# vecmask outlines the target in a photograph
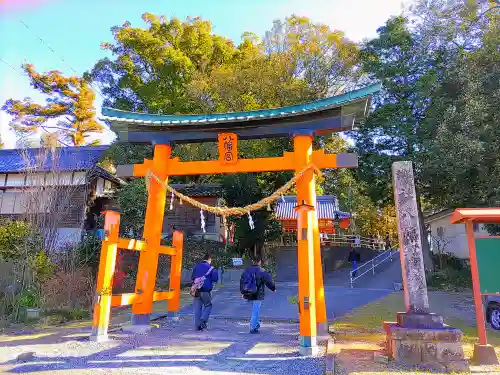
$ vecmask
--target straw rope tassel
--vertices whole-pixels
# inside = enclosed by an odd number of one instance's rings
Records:
[[[222,216],[223,221],[224,231],[225,241],[227,242],[229,239],[229,230],[228,225],[227,218],[226,216]]]
[[[250,212],[249,210],[248,215],[249,226],[251,230],[255,229],[254,222]]]
[[[203,209],[200,209],[200,216],[201,224],[201,228],[204,234],[205,232],[206,234],[205,221]]]
[[[176,196],[181,200],[190,204],[200,209],[201,210],[223,216],[242,216],[247,214],[252,211],[258,210],[279,199],[282,195],[291,190],[294,185],[308,170],[313,169],[317,176],[321,178],[322,174],[321,171],[313,164],[309,164],[284,185],[273,193],[273,194],[255,203],[242,207],[219,207],[206,205],[179,192],[163,181],[149,169],[145,176],[148,192],[149,192],[152,179],[153,179],[168,191]]]

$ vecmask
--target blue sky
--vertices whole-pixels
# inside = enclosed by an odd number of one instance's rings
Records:
[[[97,60],[105,55],[100,48],[101,42],[112,41],[110,28],[127,20],[135,26],[142,26],[141,14],[146,12],[184,19],[188,16],[199,16],[212,22],[215,33],[224,35],[238,42],[242,33],[248,30],[262,36],[271,26],[273,20],[296,14],[309,17],[314,21],[324,23],[335,29],[344,31],[349,38],[358,41],[374,36],[378,27],[384,24],[389,16],[400,14],[403,0],[210,0],[46,0],[29,7],[12,9],[0,8],[0,58],[21,72],[20,65],[25,62],[34,63],[37,71],[59,70],[69,75],[75,70],[80,74],[90,69]],[[21,99],[28,96],[37,101],[43,102],[43,97],[30,88],[27,78],[16,73],[0,60],[0,106],[9,98]],[[9,116],[0,110],[0,133],[7,147],[15,147],[14,135],[8,130]],[[53,52],[37,38],[42,38],[57,54]],[[59,54],[68,64],[62,63]]]

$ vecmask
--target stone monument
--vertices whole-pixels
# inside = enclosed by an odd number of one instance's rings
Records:
[[[460,330],[449,327],[443,323],[443,317],[430,312],[429,306],[422,248],[422,243],[415,188],[413,171],[411,162],[395,162],[392,167],[395,202],[396,207],[405,303],[406,311],[397,313],[397,322],[384,322],[384,326],[387,336],[387,347],[390,355],[396,362],[444,371],[463,371],[468,370],[468,363],[464,358],[463,348],[461,344],[462,334]]]

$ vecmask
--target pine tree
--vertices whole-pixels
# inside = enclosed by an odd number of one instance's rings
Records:
[[[104,128],[96,119],[96,112],[94,106],[95,95],[89,83],[83,78],[74,76],[66,77],[60,72],[54,70],[44,74],[38,74],[32,64],[24,64],[23,68],[30,80],[30,86],[48,96],[45,105],[34,103],[29,97],[22,100],[8,99],[2,109],[14,117],[9,126],[14,130],[25,135],[32,134],[38,132],[50,133],[59,132],[58,141],[63,145],[82,146],[93,142],[88,138],[94,133],[101,133]]]

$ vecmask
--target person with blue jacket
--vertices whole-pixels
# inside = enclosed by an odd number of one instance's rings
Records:
[[[195,292],[193,303],[195,329],[201,331],[207,328],[207,323],[209,319],[212,308],[212,298],[211,293],[214,284],[218,282],[218,273],[216,268],[211,265],[212,259],[211,254],[207,254],[202,262],[196,265],[195,266],[192,273],[192,279],[193,283],[197,279],[204,277],[203,285]]]
[[[243,273],[240,280],[240,291],[243,298],[252,303],[252,312],[250,322],[250,333],[255,334],[259,333],[260,326],[259,319],[259,314],[265,295],[265,289],[266,287],[275,293],[276,289],[275,284],[270,274],[265,271],[261,268],[263,259],[257,258],[253,260],[253,265],[247,268]]]

